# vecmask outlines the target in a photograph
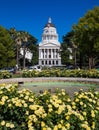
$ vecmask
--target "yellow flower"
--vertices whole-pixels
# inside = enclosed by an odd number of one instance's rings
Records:
[[[65,95],[65,92],[62,92],[62,95]]]
[[[92,128],[95,129],[95,122],[92,122]]]
[[[47,127],[47,130],[53,130],[49,127]]]
[[[75,102],[72,102],[72,105],[75,105]]]
[[[8,104],[8,107],[11,107],[12,105],[13,104]]]
[[[24,107],[27,107],[28,106],[25,102],[24,105]]]
[[[45,127],[41,130],[47,130],[47,128]]]
[[[3,120],[1,123],[2,127],[3,126],[5,125],[5,121]]]
[[[45,125],[45,124],[42,120],[41,125],[43,128]]]
[[[6,102],[0,101],[0,105],[4,105],[5,103]]]
[[[29,115],[29,111],[25,111],[27,112],[24,114]]]
[[[74,105],[71,107],[74,109],[76,109],[76,106]]]
[[[31,98],[29,98],[29,102],[33,102],[34,100]]]
[[[67,102],[70,102],[72,100],[69,98],[68,97]]]
[[[83,112],[83,115],[86,116],[86,112]]]
[[[67,128],[68,130],[70,128],[70,124],[68,123],[65,125]]]
[[[87,130],[91,130],[91,128],[89,126],[85,129]]]
[[[74,92],[75,95],[78,95],[78,92]]]
[[[86,104],[84,104],[84,108],[86,108]]]
[[[79,102],[79,100],[80,99],[76,98],[75,102]]]
[[[92,102],[94,100],[90,99],[89,98],[89,102]]]
[[[36,110],[38,106],[39,105],[31,105],[28,107],[32,110]]]
[[[28,127],[30,128],[32,125],[32,121],[30,119],[28,122]]]
[[[52,108],[52,105],[50,104],[47,106],[50,108]]]
[[[80,102],[80,105],[83,105],[83,102]]]
[[[23,98],[27,100],[29,97],[30,96],[26,96]]]
[[[80,120],[84,120],[84,118],[81,114],[79,117]]]
[[[6,127],[10,127],[10,123],[6,123]]]
[[[94,117],[95,117],[95,114],[93,110],[91,110],[91,116]]]
[[[10,124],[10,128],[14,128],[14,124]]]
[[[62,125],[60,124],[58,124],[58,128],[62,128]]]
[[[81,126],[87,130],[91,130],[91,128],[86,124],[82,124]]]
[[[69,114],[68,116],[66,116],[67,121],[70,117]]]
[[[58,130],[58,126],[56,124],[53,130]]]
[[[69,105],[67,105],[67,109],[70,110],[71,110],[71,106]]]
[[[49,108],[48,111],[51,112],[54,110],[51,108]]]

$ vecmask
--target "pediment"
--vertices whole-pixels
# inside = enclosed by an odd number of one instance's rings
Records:
[[[57,47],[55,46],[60,46],[60,44],[58,43],[43,43],[39,45],[44,47],[45,46],[52,46],[50,47],[54,46]]]

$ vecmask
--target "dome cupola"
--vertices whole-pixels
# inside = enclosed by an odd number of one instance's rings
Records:
[[[52,22],[51,17],[50,19],[49,17],[48,22],[45,26],[46,27],[55,27],[53,23]]]
[[[48,41],[49,42],[50,40],[50,42],[57,41],[58,41],[58,36],[57,31],[53,23],[52,22],[51,17],[50,19],[49,17],[48,22],[44,27],[44,30],[42,36],[42,40],[43,42],[47,42]]]

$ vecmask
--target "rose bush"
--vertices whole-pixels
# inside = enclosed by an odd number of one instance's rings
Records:
[[[6,70],[2,70],[4,71],[0,71],[0,79],[11,78],[12,77],[12,73],[11,73]]]
[[[81,70],[76,69],[72,70],[68,70],[64,69],[66,70],[54,69],[51,69],[47,70],[43,70],[39,72],[40,71],[32,70],[34,71],[24,70],[22,73],[22,77],[82,77],[87,78],[85,77],[90,78],[99,78],[99,71],[95,69],[89,70],[85,70],[81,69]]]
[[[41,94],[36,94],[29,90],[24,89],[22,90],[18,90],[18,85],[14,84],[2,84],[0,87],[0,130],[51,130],[98,130],[99,126],[99,92],[95,91],[88,91],[84,92],[83,90],[79,90],[81,91],[75,93],[74,99],[71,100],[69,96],[64,89],[60,90],[57,89],[55,93],[51,93],[47,91],[45,91]]]

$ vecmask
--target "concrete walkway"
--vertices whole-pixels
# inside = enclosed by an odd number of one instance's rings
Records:
[[[90,82],[99,84],[99,79],[89,78],[73,78],[75,77],[71,78],[73,77],[68,78],[64,77],[38,77],[36,78],[16,78],[4,79],[0,79],[0,84],[5,83],[13,83],[26,82],[34,82],[32,81],[37,82],[47,82],[48,80],[48,82],[52,81],[56,81],[61,82],[61,81],[66,82],[66,81],[77,82]]]

